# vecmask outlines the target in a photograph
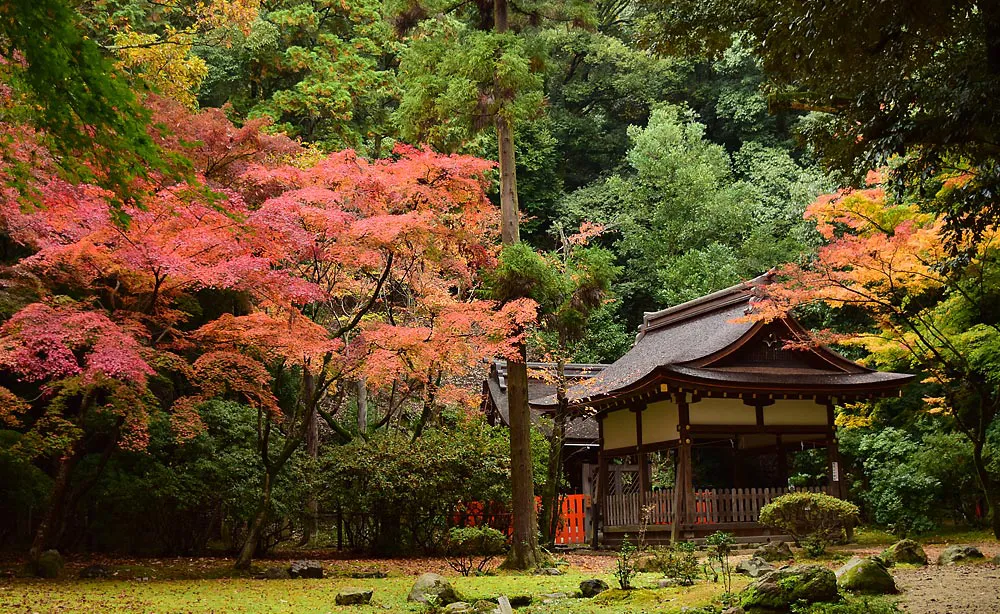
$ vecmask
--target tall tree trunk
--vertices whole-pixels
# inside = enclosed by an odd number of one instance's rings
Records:
[[[318,531],[318,520],[319,506],[314,488],[310,485],[306,506],[306,513],[305,524],[302,537],[299,543],[300,547],[307,545]],[[307,453],[314,464],[318,461],[319,438],[318,425],[318,416],[314,411],[309,417],[306,431],[305,442]]]
[[[260,499],[244,543],[234,565],[235,569],[249,569],[256,549],[259,538],[267,519],[272,491],[272,481],[271,468],[264,471],[264,481]]]
[[[546,481],[542,496],[542,515],[541,526],[544,543],[550,547],[554,545],[560,522],[560,485],[562,474],[562,455],[565,438],[567,415],[566,381],[565,374],[565,360],[561,358],[557,363],[557,406],[553,418],[553,429],[549,441],[549,456],[547,470]]]
[[[511,452],[512,526],[511,551],[503,565],[506,569],[526,570],[536,567],[544,560],[537,539],[538,528],[534,496],[530,439],[530,417],[527,392],[527,369],[522,345],[522,359],[516,362],[508,361],[507,375]]]
[[[511,451],[512,526],[512,549],[504,565],[508,569],[529,569],[537,566],[543,559],[537,540],[538,529],[535,506],[530,441],[530,413],[528,404],[526,354],[523,343],[519,349],[520,360],[508,361],[508,397]],[[513,129],[506,111],[504,101],[499,101],[500,110],[495,117],[496,124],[500,173],[500,188],[502,240],[506,246],[520,242],[519,221]],[[508,0],[494,0],[494,26],[497,33],[507,33],[509,13]]]
[[[985,496],[990,518],[990,525],[996,539],[1000,539],[1000,489],[997,482],[991,474],[983,456],[984,448],[984,438],[978,438],[973,441],[973,458],[977,476]]]
[[[358,432],[363,436],[368,432],[368,414],[367,391],[367,385],[365,377],[360,377],[357,382],[357,414]]]
[[[46,511],[35,532],[29,552],[29,566],[34,568],[43,552],[57,546],[58,537],[62,534],[62,525],[65,517],[64,510],[69,494],[70,481],[71,475],[81,455],[75,448],[69,455],[59,459]]]

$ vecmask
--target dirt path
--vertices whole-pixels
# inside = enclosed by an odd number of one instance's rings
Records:
[[[991,564],[941,567],[933,564],[927,567],[893,570],[898,584],[903,593],[901,603],[903,610],[909,614],[994,614],[1000,612],[1000,568]]]

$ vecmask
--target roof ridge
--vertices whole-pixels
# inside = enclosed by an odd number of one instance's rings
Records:
[[[716,309],[729,306],[750,298],[749,290],[757,286],[764,285],[771,282],[774,272],[770,270],[764,274],[692,300],[654,312],[644,312],[643,317],[643,322],[639,327],[636,343],[649,331],[658,329]]]

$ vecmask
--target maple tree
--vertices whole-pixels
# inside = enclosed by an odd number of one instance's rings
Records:
[[[868,351],[871,363],[888,367],[904,365],[925,373],[925,403],[927,410],[947,417],[970,442],[977,476],[990,509],[994,532],[1000,537],[1000,479],[989,469],[997,451],[989,447],[988,430],[1000,411],[1000,391],[995,374],[1000,372],[1000,327],[994,307],[1000,295],[1000,271],[997,267],[997,226],[983,230],[982,240],[961,246],[970,259],[957,263],[950,255],[944,216],[926,212],[918,205],[892,199],[881,184],[879,173],[868,176],[875,185],[863,190],[845,190],[818,198],[807,210],[806,217],[814,221],[825,242],[807,266],[787,265],[776,272],[778,283],[766,287],[766,296],[755,304],[755,318],[771,319],[801,305],[819,302],[836,309],[851,309],[867,315],[872,327],[867,331],[847,333],[825,330],[816,335],[817,342],[856,345]],[[945,201],[972,178],[965,172],[939,178],[939,190],[934,199]]]
[[[3,418],[21,421],[23,447],[36,446],[29,455],[51,458],[57,467],[49,522],[39,527],[33,554],[58,543],[61,521],[73,497],[64,489],[76,459],[97,444],[104,450],[143,448],[150,410],[169,409],[177,438],[182,441],[199,432],[198,405],[211,399],[231,398],[256,408],[263,489],[237,565],[247,566],[270,510],[271,485],[303,441],[308,426],[318,413],[335,427],[344,384],[362,373],[374,390],[394,385],[423,400],[419,426],[433,422],[442,405],[469,402],[468,397],[442,381],[488,356],[508,353],[518,331],[534,318],[534,305],[529,299],[501,305],[475,297],[479,271],[495,262],[496,211],[485,195],[491,163],[466,156],[440,156],[427,150],[398,147],[392,160],[367,161],[348,151],[324,157],[302,151],[285,138],[263,135],[263,120],[235,128],[218,109],[191,113],[178,104],[153,97],[148,104],[158,123],[152,134],[162,148],[190,156],[195,180],[150,188],[144,207],[124,206],[129,223],[119,225],[109,190],[36,172],[33,188],[39,195],[37,207],[24,209],[14,193],[0,201],[1,224],[9,241],[30,253],[13,264],[10,275],[36,284],[30,299],[0,329],[0,368],[19,383],[2,394],[13,399]],[[115,417],[114,430],[96,444],[88,417],[98,412]],[[232,295],[230,307],[212,306],[213,292]],[[279,382],[292,383],[297,391],[290,397],[275,394]],[[280,444],[273,447],[271,433],[281,433]]]

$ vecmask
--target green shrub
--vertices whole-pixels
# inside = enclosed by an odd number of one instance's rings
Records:
[[[718,531],[706,537],[706,544],[710,547],[710,551],[706,568],[706,575],[712,574],[714,583],[718,581],[721,575],[723,583],[725,597],[732,594],[732,579],[733,569],[730,558],[735,546],[735,539],[734,534]]]
[[[762,525],[779,530],[793,537],[797,545],[801,546],[803,541],[808,541],[813,549],[822,552],[827,544],[844,540],[848,532],[858,520],[859,511],[856,505],[825,494],[797,492],[780,496],[761,509],[759,521]]]
[[[631,542],[626,534],[623,540],[618,554],[615,575],[622,590],[630,590],[632,587],[631,582],[638,571],[635,562],[635,555],[638,549]]]
[[[460,528],[452,528],[449,532],[446,548],[446,559],[449,565],[464,576],[469,576],[474,569],[477,573],[482,573],[489,562],[506,550],[506,537],[499,531],[489,527],[464,527]]]
[[[660,573],[669,578],[676,579],[681,585],[693,585],[698,576],[699,570],[696,545],[691,542],[680,542],[667,549],[661,549],[654,551],[653,558],[646,563],[646,568],[650,571]]]

